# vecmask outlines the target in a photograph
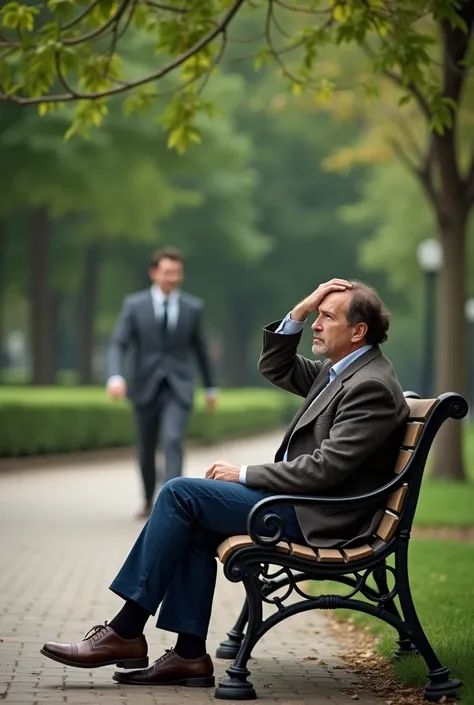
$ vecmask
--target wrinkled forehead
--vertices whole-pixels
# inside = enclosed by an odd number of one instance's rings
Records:
[[[162,271],[167,271],[182,270],[183,266],[181,261],[172,259],[167,257],[163,257],[158,264],[158,268]]]
[[[345,290],[346,291],[338,291],[329,293],[322,301],[319,307],[319,313],[331,313],[335,315],[341,314],[345,314],[353,294],[349,291]]]

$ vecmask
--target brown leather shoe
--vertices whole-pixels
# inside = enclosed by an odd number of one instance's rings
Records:
[[[144,636],[132,639],[123,639],[106,623],[93,627],[86,635],[82,642],[67,644],[48,642],[41,648],[41,653],[51,659],[70,666],[85,668],[94,668],[109,665],[116,665],[123,668],[133,668],[146,667],[148,663],[148,646]]]
[[[182,659],[174,650],[166,650],[165,654],[145,669],[128,672],[116,672],[112,678],[119,683],[130,685],[180,685],[192,687],[213,687],[215,683],[213,672],[213,664],[209,655],[194,659]]]

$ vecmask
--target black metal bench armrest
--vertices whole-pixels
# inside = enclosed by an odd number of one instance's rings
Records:
[[[376,504],[377,500],[383,500],[391,492],[403,484],[408,466],[405,470],[388,483],[374,491],[365,494],[343,497],[321,496],[287,495],[275,495],[261,500],[250,511],[247,524],[248,532],[254,543],[265,546],[273,546],[283,539],[285,535],[283,518],[273,512],[262,517],[262,513],[268,508],[280,505],[305,506],[334,506],[349,507]],[[263,536],[258,533],[258,528],[263,526],[271,532],[272,536]]]

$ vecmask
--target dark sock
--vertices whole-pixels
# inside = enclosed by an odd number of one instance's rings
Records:
[[[109,625],[121,638],[126,639],[138,638],[143,632],[146,623],[151,613],[137,603],[128,599],[121,610],[112,620]]]
[[[202,638],[191,634],[179,633],[176,645],[174,650],[181,658],[188,659],[192,659],[199,658],[206,655],[206,641]]]

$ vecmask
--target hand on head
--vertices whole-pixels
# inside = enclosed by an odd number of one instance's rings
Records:
[[[352,284],[346,280],[338,278],[334,278],[325,283],[320,284],[317,289],[299,303],[292,311],[291,315],[294,320],[304,320],[311,313],[317,310],[325,297],[329,294],[334,292],[343,291],[352,288]]]

